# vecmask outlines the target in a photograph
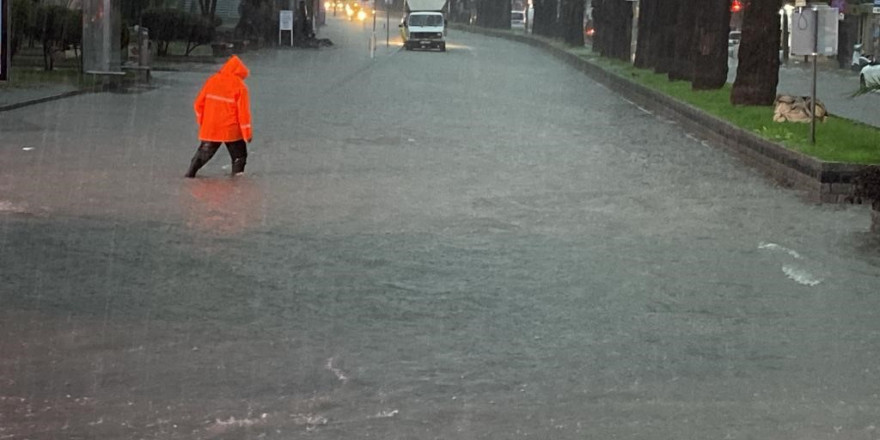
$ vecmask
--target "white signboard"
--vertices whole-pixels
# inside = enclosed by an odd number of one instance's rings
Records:
[[[791,45],[791,54],[796,55],[822,55],[831,56],[837,54],[838,44],[838,10],[823,5],[799,11],[795,10],[792,14],[792,23],[798,24],[792,26]]]
[[[279,30],[285,31],[293,31],[293,11],[289,10],[281,10],[279,17]]]

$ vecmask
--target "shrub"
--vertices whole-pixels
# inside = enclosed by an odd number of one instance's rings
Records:
[[[180,10],[179,9],[151,9],[144,11],[141,18],[143,25],[149,29],[150,39],[157,43],[157,54],[161,56],[167,55],[168,47],[172,41],[184,40],[188,38],[188,28],[189,14]]]
[[[239,8],[240,18],[235,30],[236,37],[261,42],[271,42],[275,40],[275,34],[278,28],[277,15],[267,0],[243,0]]]
[[[221,23],[219,18],[212,19],[198,15],[193,15],[177,9],[165,8],[163,9],[149,9],[143,12],[141,20],[144,26],[149,29],[150,39],[157,43],[157,55],[164,56],[168,54],[168,47],[172,41],[187,41],[186,56],[197,46],[210,43],[214,39],[215,30]]]
[[[216,34],[216,29],[223,23],[219,17],[212,20],[208,17],[197,15],[190,15],[188,26],[187,46],[185,55],[188,55],[198,46],[211,43],[214,39]]]
[[[33,36],[39,38],[43,47],[44,63],[45,70],[54,70],[54,54],[71,48],[76,51],[82,41],[82,11],[70,9],[64,6],[54,5],[40,5],[35,12],[35,25],[32,29]]]

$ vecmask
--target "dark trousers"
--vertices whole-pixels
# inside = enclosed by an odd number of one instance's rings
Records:
[[[193,157],[188,171],[186,177],[190,178],[195,177],[197,171],[211,159],[220,147],[221,142],[206,141],[202,141]],[[247,143],[243,140],[236,140],[238,141],[225,142],[227,149],[232,160],[232,174],[236,175],[244,172],[247,155]]]

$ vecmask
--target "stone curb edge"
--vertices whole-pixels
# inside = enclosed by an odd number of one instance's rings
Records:
[[[733,152],[746,163],[762,172],[782,186],[804,191],[809,200],[826,203],[848,203],[854,189],[852,179],[865,165],[821,161],[760,137],[685,103],[609,72],[590,62],[536,38],[488,29],[452,24],[453,29],[516,41],[546,50],[559,59],[579,70],[628,99],[657,113],[676,120],[689,130]]]
[[[28,106],[52,101],[88,93],[92,92],[92,90],[84,89],[80,89],[61,93],[44,97],[33,99],[5,105],[0,105],[0,112],[8,111]]]

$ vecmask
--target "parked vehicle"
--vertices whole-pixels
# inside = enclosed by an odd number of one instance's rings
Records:
[[[357,1],[352,1],[345,5],[345,9],[346,15],[350,21],[356,19],[354,18],[359,18],[358,14],[362,12],[361,4]]]
[[[860,71],[859,79],[859,83],[861,88],[870,87],[876,87],[880,86],[880,64],[872,63],[864,66]]]
[[[592,42],[593,38],[595,34],[595,30],[592,19],[586,18],[584,20],[584,34],[585,42]]]
[[[852,56],[851,67],[853,71],[860,71],[866,66],[874,63],[874,58],[870,55],[866,55],[862,53],[862,44],[855,44]]]
[[[445,12],[446,0],[405,0],[405,8],[406,12],[399,26],[405,50],[420,49],[438,49],[442,51],[446,51],[446,26],[447,22]]]
[[[525,29],[525,11],[511,11],[511,29]]]
[[[735,58],[738,53],[738,48],[741,41],[741,35],[742,37],[741,31],[732,31],[729,33],[728,44],[728,53],[729,57]]]

